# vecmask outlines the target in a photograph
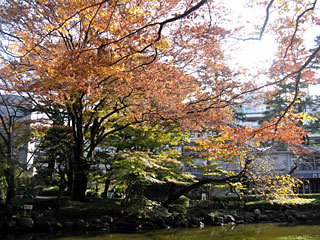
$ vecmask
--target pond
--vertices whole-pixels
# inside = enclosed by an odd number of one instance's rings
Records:
[[[294,240],[313,240],[320,239],[320,225],[309,225],[289,226],[281,224],[254,224],[250,225],[227,226],[215,227],[206,227],[202,229],[177,229],[161,230],[142,233],[121,234],[77,235],[79,236],[48,235],[42,234],[36,235],[30,234],[10,236],[3,239],[7,240],[24,240],[28,239],[54,240],[52,239],[61,240],[127,240],[129,239],[138,240],[212,240],[216,239],[218,240]]]

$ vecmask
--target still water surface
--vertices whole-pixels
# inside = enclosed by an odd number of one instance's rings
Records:
[[[59,236],[37,235],[27,234],[23,236],[9,236],[4,240],[33,240],[37,239],[46,240],[121,240],[178,240],[255,240],[320,240],[320,225],[292,226],[288,226],[276,224],[255,224],[253,225],[225,226],[219,227],[208,227],[201,229],[176,229],[162,230],[144,233],[124,234],[107,234],[92,236],[87,235],[71,236],[67,237]]]

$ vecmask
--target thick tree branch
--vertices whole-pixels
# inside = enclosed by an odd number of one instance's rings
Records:
[[[186,194],[192,190],[200,187],[206,184],[213,183],[227,183],[236,182],[238,181],[245,176],[250,165],[252,161],[251,159],[247,159],[244,166],[241,171],[237,174],[231,176],[227,176],[218,178],[206,178],[202,179],[197,182],[190,185],[186,187],[169,197],[166,201],[162,203],[162,206],[166,207],[171,204],[175,201],[181,196],[185,194]]]
[[[88,9],[93,7],[100,6],[109,1],[110,0],[104,0],[98,3],[87,6],[81,9],[67,18],[61,23],[56,27],[51,30],[38,41],[33,47],[26,51],[26,52],[21,58],[27,55],[31,52],[43,42],[46,38],[47,37],[53,33],[53,32],[57,31],[61,28],[70,20],[74,17],[81,13],[82,12]]]
[[[274,0],[271,0],[267,6],[266,10],[266,14],[263,26],[261,28],[259,35],[259,37],[245,38],[235,38],[233,39],[245,41],[252,40],[261,40],[262,38],[268,23],[270,15],[270,9],[272,5],[274,2]]]
[[[295,72],[289,75],[298,75],[296,76],[295,87],[295,93],[293,98],[289,105],[287,106],[285,110],[281,115],[277,121],[275,125],[277,130],[277,127],[278,125],[288,112],[293,105],[297,99],[299,92],[299,87],[303,70],[305,70],[307,67],[311,62],[317,55],[320,51],[320,46],[318,46],[318,48],[314,50],[314,51],[309,57],[305,63]]]
[[[290,44],[287,47],[283,58],[285,59],[290,48],[291,48],[295,38],[297,31],[298,31],[299,23],[300,20],[306,13],[314,10],[317,2],[317,0],[315,0],[311,7],[307,9],[298,16],[296,20],[294,33],[293,34],[291,38]]]
[[[176,16],[172,18],[165,20],[161,22],[151,23],[144,26],[122,37],[118,39],[105,44],[104,43],[105,46],[119,42],[131,36],[136,34],[149,27],[159,25],[158,33],[158,37],[155,39],[154,43],[160,40],[163,27],[167,24],[181,19],[187,16],[198,9],[205,4],[208,0],[201,0],[200,2],[193,7],[188,10],[182,14]]]

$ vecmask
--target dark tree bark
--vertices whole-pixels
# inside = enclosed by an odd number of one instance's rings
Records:
[[[54,175],[56,163],[55,159],[50,159],[50,161],[48,163],[48,175],[52,181]]]
[[[87,173],[85,172],[76,172],[74,175],[74,182],[73,187],[72,200],[77,201],[84,201],[85,199],[85,194],[87,187],[88,178],[87,177]]]
[[[246,178],[247,172],[248,169],[251,164],[252,160],[251,158],[248,158],[245,162],[244,166],[241,171],[237,174],[236,175],[228,176],[217,178],[205,178],[182,189],[176,193],[171,195],[167,200],[162,203],[162,206],[166,207],[171,204],[175,201],[181,196],[185,194],[186,194],[192,190],[200,187],[206,184],[213,183],[228,183],[237,182],[242,180]]]
[[[84,157],[84,143],[83,138],[75,138],[74,159],[74,164],[75,162],[74,169],[73,187],[72,196],[72,200],[77,201],[84,201],[85,199],[85,193],[87,188],[88,178],[89,166],[85,158]]]
[[[84,144],[83,111],[83,94],[74,104],[68,107],[68,112],[71,118],[73,135],[75,144],[74,145],[74,174],[72,192],[72,200],[77,201],[85,201],[85,194],[87,187],[88,177],[87,177],[89,166],[85,158],[84,153]]]
[[[196,189],[206,184],[213,183],[227,183],[236,182],[240,180],[243,176],[245,173],[246,168],[236,175],[228,177],[214,178],[207,178],[200,180],[197,182],[187,186],[179,191],[171,195],[167,200],[162,203],[162,206],[167,207],[174,202],[179,199],[179,197],[186,194],[192,190]]]
[[[75,159],[74,174],[72,192],[72,200],[77,201],[84,201],[85,199],[85,193],[87,188],[88,178],[89,167],[90,167],[87,162],[84,158],[83,153],[83,143],[77,143],[76,141],[75,154]]]
[[[4,171],[7,184],[7,188],[6,201],[8,204],[15,196],[15,190],[14,175],[13,171],[9,168],[8,168]]]
[[[106,199],[109,197],[107,195],[108,191],[111,181],[110,182],[110,177],[107,177],[105,180],[104,196],[105,200]]]
[[[72,195],[73,191],[73,185],[74,181],[73,170],[72,164],[69,164],[68,169],[66,174],[67,174],[68,181],[67,182],[67,195],[70,196]]]

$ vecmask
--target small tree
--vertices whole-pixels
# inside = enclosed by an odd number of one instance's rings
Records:
[[[305,134],[304,130],[297,126],[298,122],[287,118],[282,123],[277,125],[277,131],[267,126],[274,125],[277,120],[274,119],[270,122],[264,122],[261,128],[255,129],[245,126],[229,126],[217,131],[215,135],[206,139],[202,139],[198,140],[194,150],[202,154],[201,155],[206,161],[203,170],[204,178],[194,183],[188,185],[179,191],[171,195],[163,204],[165,207],[171,204],[181,196],[186,194],[190,191],[206,184],[225,184],[227,186],[240,188],[249,182],[257,183],[264,177],[270,179],[273,177],[280,178],[282,181],[264,181],[269,188],[277,191],[272,191],[262,192],[267,194],[276,192],[278,197],[280,193],[287,193],[289,190],[289,186],[296,186],[296,182],[292,177],[288,176],[282,178],[283,173],[279,174],[273,171],[269,177],[259,173],[267,172],[266,168],[271,171],[272,169],[267,161],[261,161],[262,159],[266,160],[267,155],[258,149],[267,142],[275,141],[284,143],[290,145],[293,150],[295,146],[303,142],[302,136]],[[222,167],[227,164],[234,164],[237,170],[229,170]],[[258,176],[261,177],[258,181]]]
[[[35,155],[35,165],[37,168],[37,175],[34,177],[39,178],[41,183],[50,186],[54,185],[58,185],[61,193],[68,186],[68,192],[71,196],[73,181],[73,146],[74,142],[71,128],[66,126],[54,126],[49,128],[39,140],[39,145],[37,151]],[[58,176],[57,183],[54,179],[55,176]]]
[[[291,106],[290,113],[298,116],[296,117],[300,117],[300,126],[304,128],[309,133],[311,133],[319,131],[319,125],[318,114],[319,116],[318,110],[320,105],[319,96],[310,96],[307,92],[307,88],[310,87],[308,84],[303,84],[303,91],[299,95],[296,102]],[[265,121],[269,121],[273,118],[276,118],[279,114],[284,112],[287,108],[295,88],[292,84],[276,84],[277,90],[270,93],[269,91],[267,94],[265,103],[268,109],[263,113],[264,115],[260,120],[260,124]]]
[[[173,151],[169,151],[166,153],[162,152],[161,154],[153,154],[149,152],[129,151],[122,151],[117,154],[112,170],[113,172],[112,177],[116,183],[124,186],[125,188],[124,194],[126,198],[127,202],[134,199],[137,196],[142,196],[142,191],[144,186],[154,183],[161,184],[167,183],[169,182],[179,184],[185,184],[192,181],[193,177],[192,175],[183,171],[183,162],[179,160],[179,153]]]
[[[30,116],[31,112],[30,105],[25,105],[20,97],[16,95],[6,94],[1,93],[0,96],[0,169],[1,175],[5,177],[6,185],[6,201],[9,202],[15,197],[15,177],[18,170],[26,171],[28,162],[27,156],[28,150],[28,142],[30,134]]]
[[[257,149],[251,153],[255,159],[251,164],[248,169],[247,178],[248,184],[250,184],[251,188],[249,192],[262,195],[269,199],[277,199],[288,198],[288,196],[295,196],[297,187],[303,182],[298,179],[292,177],[290,171],[286,172],[282,169],[278,169],[276,161],[273,155],[277,148],[275,145],[274,147],[265,149]]]
[[[177,165],[176,168],[181,168],[182,157],[170,148],[171,146],[180,144],[184,140],[185,140],[188,134],[182,132],[175,124],[143,124],[129,127],[108,137],[104,142],[105,147],[97,151],[95,159],[100,158],[98,163],[107,165],[106,169],[105,188],[105,192],[106,194],[111,180],[117,180],[120,175],[123,181],[126,177],[125,176],[129,177],[129,175],[134,176],[135,174],[129,174],[134,168],[143,169],[148,172],[156,171],[148,168],[152,166],[145,163],[149,160],[153,161],[162,166],[165,166],[164,159],[166,155],[169,163],[175,160]],[[131,154],[138,161],[132,161],[132,168],[127,168],[130,165],[128,157],[123,158],[124,152],[127,156]],[[153,182],[161,181],[161,174],[155,174]],[[136,178],[134,182],[147,182],[151,183],[153,181],[144,180]],[[174,171],[174,165],[169,168]],[[125,167],[122,171],[120,166]],[[173,171],[172,175],[178,174]],[[178,178],[176,175],[172,180]]]
[[[59,0],[36,1],[32,0],[7,0],[0,3],[0,37],[3,43],[0,47],[1,55],[1,74],[7,78],[9,83],[5,88],[32,96],[41,106],[61,105],[67,113],[70,120],[75,143],[74,148],[75,177],[73,196],[73,200],[84,200],[88,177],[95,151],[105,138],[130,126],[147,122],[162,122],[179,123],[181,127],[194,132],[202,127],[213,127],[218,128],[231,122],[230,106],[236,103],[243,94],[281,82],[295,85],[292,101],[292,105],[298,97],[301,78],[312,79],[312,72],[307,67],[320,50],[320,46],[311,53],[306,52],[301,40],[305,29],[319,22],[316,5],[317,1],[273,1],[262,0],[248,7],[259,10],[263,9],[264,19],[257,34],[257,22],[262,20],[260,15],[249,26],[247,19],[240,21],[226,8],[223,1],[195,0],[146,0],[95,1],[73,0],[69,1]],[[234,58],[225,52],[231,42],[239,38],[245,41],[261,39],[268,30],[274,35],[278,44],[277,60],[269,72],[270,82],[257,87],[247,73],[229,67],[226,61]],[[265,64],[261,64],[261,72],[266,71]],[[285,116],[286,110],[279,120]]]

